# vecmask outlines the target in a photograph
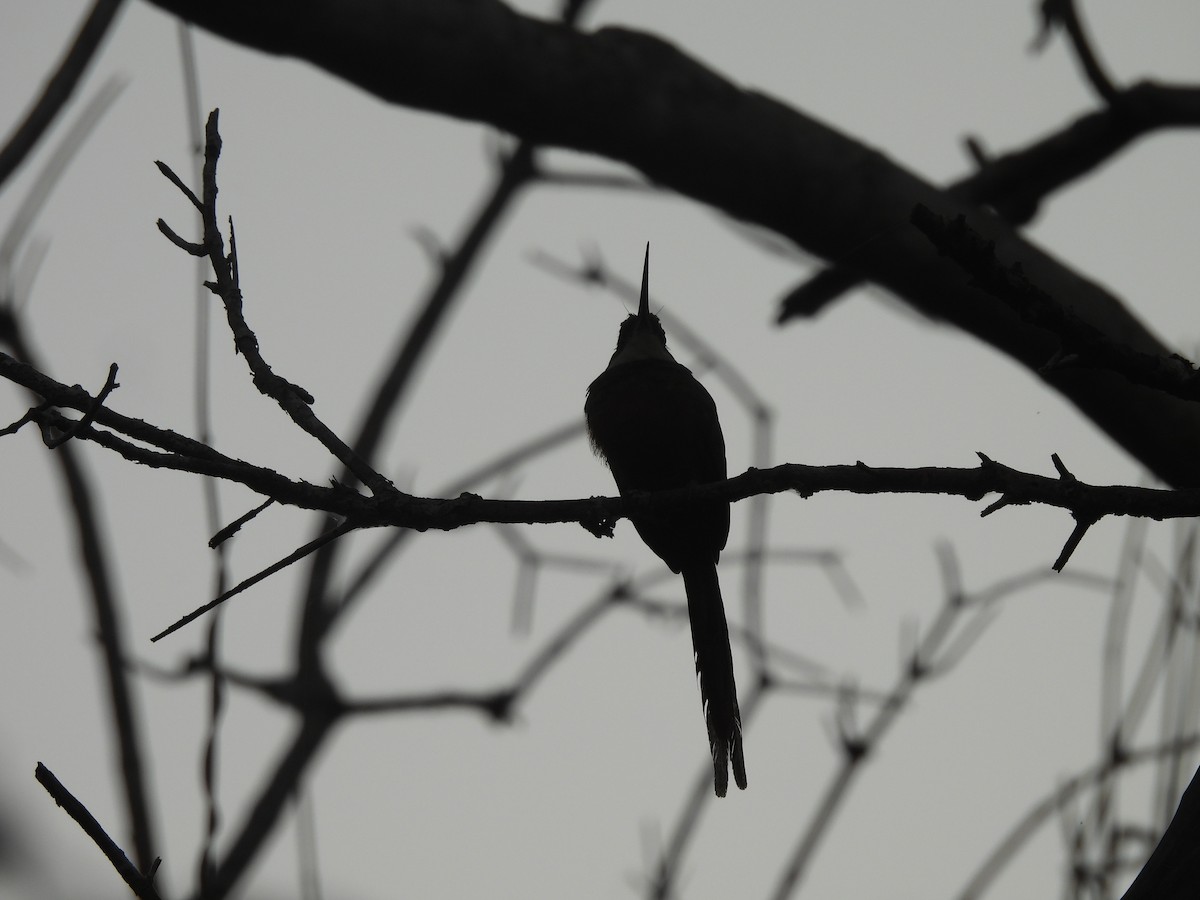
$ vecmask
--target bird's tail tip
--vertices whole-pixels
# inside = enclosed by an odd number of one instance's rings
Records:
[[[743,753],[743,748],[740,730],[734,737],[732,744],[732,765],[735,781],[739,789],[744,790],[747,788],[747,777]]]
[[[715,738],[710,747],[713,761],[714,775],[714,790],[717,797],[725,797],[728,791],[729,771],[732,768],[735,783],[740,790],[747,789],[747,779],[740,725],[739,721],[728,742]]]

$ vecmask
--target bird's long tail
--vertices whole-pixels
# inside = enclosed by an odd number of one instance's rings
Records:
[[[740,713],[738,706],[727,623],[715,564],[709,563],[696,566],[684,566],[682,572],[687,597],[696,668],[699,681],[714,768],[714,786],[717,797],[725,797],[728,787],[728,767],[731,762],[735,780],[739,788],[746,789],[747,783],[742,744]]]

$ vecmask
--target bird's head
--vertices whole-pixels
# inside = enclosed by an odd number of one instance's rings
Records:
[[[647,244],[645,256],[638,312],[627,317],[620,326],[617,345],[609,364],[609,368],[625,363],[646,359],[674,360],[667,348],[664,330],[658,317],[650,312],[648,290],[648,267],[649,245]]]

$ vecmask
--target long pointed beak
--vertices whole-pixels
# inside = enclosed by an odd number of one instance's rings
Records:
[[[642,280],[638,314],[639,321],[643,323],[648,323],[651,314],[649,309],[648,288],[648,272],[649,250],[649,242],[646,246]]]

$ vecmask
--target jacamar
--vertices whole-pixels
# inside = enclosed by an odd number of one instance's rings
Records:
[[[588,386],[584,412],[592,445],[611,470],[620,493],[661,491],[723,481],[726,477],[725,445],[715,403],[706,389],[668,351],[663,326],[649,308],[647,244],[638,312],[621,323],[616,349],[605,371]],[[746,788],[740,719],[728,631],[717,571],[719,555],[726,544],[730,525],[729,503],[721,500],[706,500],[663,512],[640,514],[631,519],[641,538],[672,572],[681,574],[686,592],[694,653],[714,769],[714,786],[717,796],[726,796],[730,762],[738,788]]]

